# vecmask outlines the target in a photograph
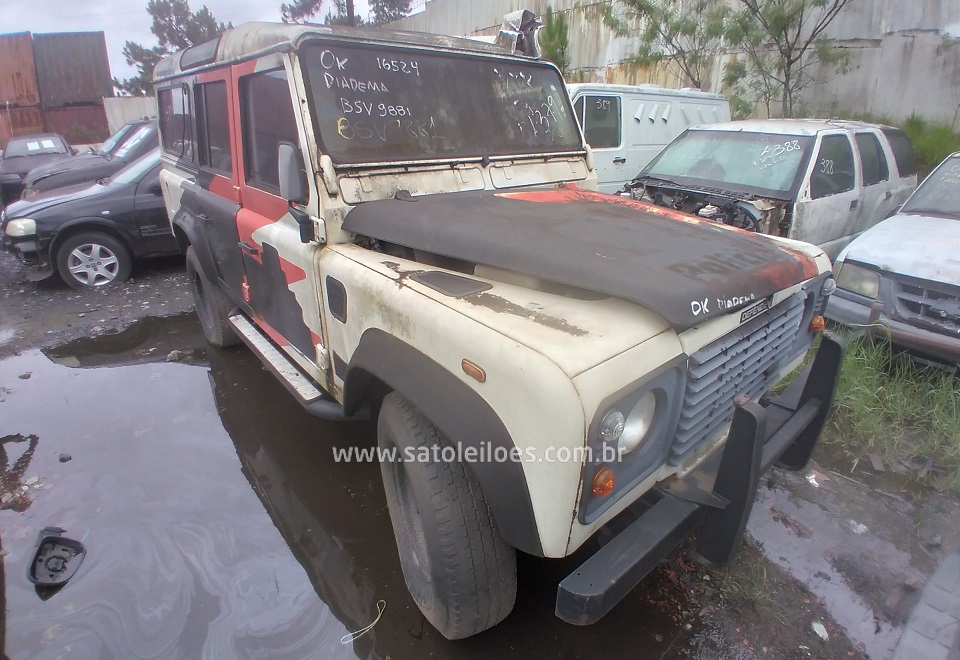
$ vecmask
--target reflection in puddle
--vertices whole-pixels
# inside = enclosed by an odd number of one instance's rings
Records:
[[[36,351],[0,362],[0,383],[10,390],[0,404],[0,437],[34,438],[29,470],[6,468],[17,480],[35,474],[46,489],[32,491],[28,510],[0,510],[0,540],[7,553],[0,565],[5,568],[6,652],[12,657],[231,657],[551,657],[642,656],[671,650],[665,657],[700,656],[683,624],[695,611],[673,571],[664,570],[646,582],[599,624],[582,629],[562,623],[552,615],[557,584],[580,560],[548,561],[521,556],[517,608],[505,622],[490,631],[456,643],[446,641],[426,623],[408,595],[401,575],[377,465],[334,463],[331,446],[375,444],[375,425],[325,422],[308,416],[248,351],[203,349],[202,334],[193,319],[174,317],[124,335],[70,344],[44,355]],[[38,529],[50,525],[61,527],[86,546],[87,557],[69,584],[52,600],[40,601],[25,576]],[[170,349],[196,357],[204,350],[210,366],[165,362]],[[369,633],[343,644],[340,638],[375,621],[379,599],[388,603],[380,621]],[[17,380],[18,373],[33,372],[30,380]]]

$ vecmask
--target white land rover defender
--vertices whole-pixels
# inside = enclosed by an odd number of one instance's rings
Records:
[[[827,257],[810,245],[754,234],[637,201],[593,192],[595,173],[560,72],[535,56],[528,13],[522,30],[503,29],[502,46],[426,34],[298,25],[248,24],[228,30],[219,38],[164,58],[155,69],[164,165],[161,181],[172,227],[183,249],[200,320],[209,341],[218,346],[246,342],[309,412],[331,420],[379,416],[379,443],[387,453],[380,466],[406,584],[427,619],[447,638],[462,638],[492,627],[510,613],[516,594],[516,551],[549,558],[567,557],[612,520],[621,531],[559,585],[556,612],[564,621],[587,625],[603,616],[688,534],[698,531],[697,553],[708,562],[725,563],[739,544],[761,474],[775,462],[799,470],[811,455],[831,404],[843,345],[825,332],[814,360],[782,395],[765,397],[771,386],[800,364],[822,325],[821,313],[834,286]]]

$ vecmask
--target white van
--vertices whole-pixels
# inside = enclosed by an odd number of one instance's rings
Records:
[[[578,83],[567,86],[586,141],[592,148],[600,192],[616,193],[668,144],[687,128],[695,125],[730,121],[729,99],[721,95],[690,89],[671,89],[649,84],[634,86],[593,83]]]

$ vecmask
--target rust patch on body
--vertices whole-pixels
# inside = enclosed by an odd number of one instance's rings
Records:
[[[475,305],[487,308],[495,312],[508,314],[533,321],[546,327],[574,336],[584,336],[588,335],[587,331],[569,324],[566,320],[518,305],[499,296],[486,292],[470,295],[462,299]]]

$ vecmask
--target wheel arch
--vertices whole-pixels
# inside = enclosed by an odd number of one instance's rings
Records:
[[[50,264],[56,264],[57,254],[62,244],[72,236],[88,232],[95,232],[105,234],[119,241],[128,252],[132,261],[136,255],[131,244],[130,237],[126,235],[114,225],[94,217],[79,217],[71,220],[61,226],[50,241],[49,252]]]
[[[356,412],[364,401],[378,401],[391,391],[397,391],[421,411],[448,439],[465,447],[475,447],[488,460],[465,463],[465,467],[475,475],[484,491],[505,540],[514,547],[529,554],[543,556],[542,546],[524,471],[519,461],[493,462],[491,453],[501,447],[508,452],[514,452],[515,445],[501,419],[483,398],[440,364],[413,347],[379,329],[367,329],[350,361],[344,381],[344,410],[348,415]]]

